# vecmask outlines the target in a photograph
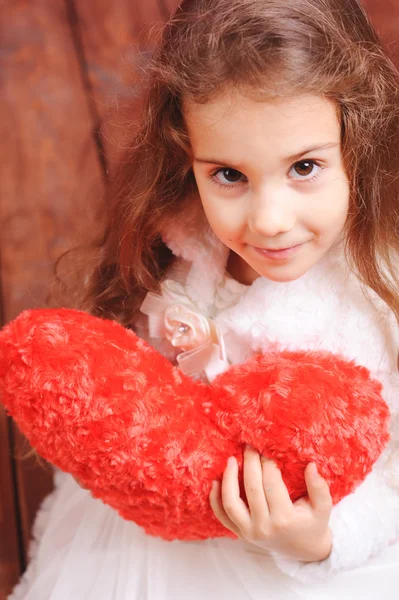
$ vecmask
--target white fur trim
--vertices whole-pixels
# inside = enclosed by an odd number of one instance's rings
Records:
[[[379,555],[390,543],[399,543],[399,490],[390,486],[385,477],[383,467],[387,459],[386,453],[376,464],[373,471],[357,489],[334,507],[330,521],[330,526],[333,537],[333,549],[328,559],[320,562],[308,563],[287,559],[274,553],[273,556],[277,565],[283,572],[304,583],[310,583],[317,580],[324,579],[341,571],[356,568],[375,556]]]
[[[228,248],[218,239],[209,226],[201,206],[194,202],[174,220],[169,222],[168,226],[163,229],[162,238],[165,243],[175,255],[191,263],[185,284],[188,294],[197,303],[201,310],[207,311],[214,302],[216,286],[222,281],[224,276],[229,252]]]

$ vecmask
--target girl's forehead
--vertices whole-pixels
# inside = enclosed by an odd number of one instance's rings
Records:
[[[287,150],[298,137],[309,143],[325,143],[339,140],[341,130],[339,114],[335,103],[324,97],[313,95],[304,95],[294,97],[259,101],[249,97],[226,94],[219,97],[206,104],[201,104],[190,101],[183,103],[185,119],[189,135],[194,145],[204,145],[211,142],[215,147],[219,141],[222,146],[236,141],[245,146],[255,146],[263,140],[286,142]]]

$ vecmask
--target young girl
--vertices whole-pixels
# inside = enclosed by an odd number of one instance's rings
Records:
[[[217,539],[198,542],[168,542],[148,536],[132,522],[126,522],[65,474],[56,473],[56,491],[46,500],[37,520],[32,562],[11,600],[68,600],[285,599],[393,599],[399,596],[399,524],[398,435],[394,417],[399,407],[398,362],[399,303],[397,261],[399,246],[399,185],[398,174],[399,90],[397,76],[357,0],[186,0],[164,30],[162,41],[150,67],[150,84],[141,128],[110,194],[108,227],[79,307],[130,326],[187,369],[186,359],[210,330],[225,353],[196,363],[195,375],[207,379],[256,352],[279,348],[325,348],[365,366],[384,384],[384,394],[392,413],[392,441],[364,483],[332,509],[328,486],[311,463],[305,471],[308,497],[292,505],[278,468],[251,448],[244,449],[244,479],[248,504],[240,499],[236,462],[230,458],[221,482],[215,484],[209,499],[215,514],[239,539]],[[158,319],[166,319],[166,340],[155,336]],[[164,311],[178,302],[186,310],[177,318]]]

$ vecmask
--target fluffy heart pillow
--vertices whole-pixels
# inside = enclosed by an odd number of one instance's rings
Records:
[[[364,479],[388,440],[387,426],[389,411],[381,396],[381,385],[371,379],[367,370],[328,353],[284,352],[254,357],[244,364],[231,367],[209,386],[186,377],[149,345],[118,324],[92,317],[82,312],[63,309],[24,312],[0,333],[0,399],[31,443],[43,457],[80,480],[94,495],[119,511],[122,516],[139,524],[151,535],[189,540],[230,535],[212,515],[208,498],[212,480],[221,478],[228,456],[235,455],[241,464],[243,444],[248,443],[278,463],[293,500],[306,494],[303,472],[307,463],[315,459],[321,472],[330,483],[334,503],[350,492]]]

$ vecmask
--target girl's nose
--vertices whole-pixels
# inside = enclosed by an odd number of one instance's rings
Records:
[[[294,226],[296,222],[296,217],[294,209],[286,195],[270,192],[264,192],[253,198],[248,219],[248,226],[251,232],[259,234],[268,237],[272,237],[290,231]]]

